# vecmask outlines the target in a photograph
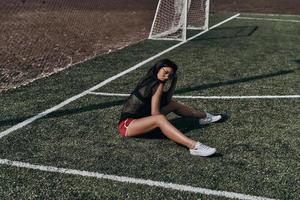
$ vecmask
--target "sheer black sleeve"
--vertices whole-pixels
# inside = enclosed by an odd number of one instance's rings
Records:
[[[170,88],[165,92],[163,93],[162,98],[162,105],[164,106],[168,104],[171,100],[175,90],[177,81],[177,76],[174,76],[174,78],[172,80]]]

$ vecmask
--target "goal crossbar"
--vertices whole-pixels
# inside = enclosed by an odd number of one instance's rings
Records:
[[[151,28],[150,33],[148,38],[158,40],[172,40],[185,41],[187,38],[187,30],[207,30],[209,22],[209,8],[210,0],[159,0],[153,22]]]

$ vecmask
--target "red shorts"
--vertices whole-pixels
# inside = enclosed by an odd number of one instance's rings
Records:
[[[127,129],[130,124],[136,119],[133,118],[128,118],[124,120],[119,123],[118,126],[119,132],[121,136],[127,136]]]

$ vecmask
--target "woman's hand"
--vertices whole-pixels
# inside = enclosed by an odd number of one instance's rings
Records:
[[[172,78],[176,75],[175,74],[174,70],[170,67],[162,67],[158,72],[157,77],[161,82],[165,82],[171,79],[174,79]]]

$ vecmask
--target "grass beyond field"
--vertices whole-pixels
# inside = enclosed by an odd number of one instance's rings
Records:
[[[222,100],[180,99],[186,104],[202,110],[226,114],[229,118],[222,123],[205,126],[199,126],[196,120],[179,118],[171,113],[169,117],[173,124],[188,136],[217,148],[218,154],[210,158],[190,156],[188,150],[167,139],[158,131],[136,138],[123,138],[118,135],[117,122],[125,97],[114,97],[87,95],[40,119],[0,139],[0,158],[38,165],[49,166],[164,182],[196,187],[278,199],[300,199],[300,178],[299,97],[292,99],[246,99]],[[300,55],[300,23],[257,20],[235,19],[187,43],[163,56],[175,61],[179,67],[176,95],[202,96],[299,95]],[[0,132],[65,100],[175,44],[174,42],[149,41],[147,40],[114,53],[102,56],[73,67],[46,79],[40,80],[21,88],[0,94],[2,109],[0,113]],[[0,165],[0,199],[193,199],[227,199],[227,198],[168,189],[140,184],[133,184],[103,179],[21,168],[8,165]],[[130,93],[139,79],[154,61],[109,83],[96,92],[121,93]],[[292,20],[298,20],[296,15]],[[289,18],[277,16],[282,19]]]

